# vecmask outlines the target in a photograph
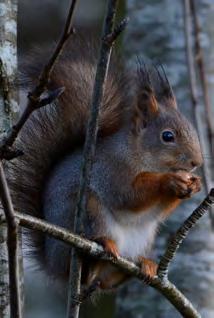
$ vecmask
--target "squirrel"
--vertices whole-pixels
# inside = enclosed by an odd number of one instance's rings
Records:
[[[85,237],[100,243],[108,253],[116,257],[121,256],[138,263],[146,277],[151,278],[157,274],[157,264],[148,258],[158,227],[184,199],[189,198],[201,189],[201,179],[192,172],[202,164],[202,155],[197,134],[191,123],[179,112],[173,91],[163,69],[159,67],[147,66],[140,62],[135,72],[124,71],[112,58],[106,80],[103,98],[99,115],[97,147],[89,188],[89,196],[87,208],[87,221],[85,225]],[[9,163],[8,178],[15,208],[20,211],[42,218],[52,223],[72,230],[73,215],[75,208],[78,189],[83,147],[90,107],[96,68],[96,55],[88,43],[84,48],[73,40],[60,58],[52,74],[48,89],[65,86],[65,91],[56,102],[34,112],[23,128],[17,141],[17,147],[23,149],[24,155]],[[41,234],[31,233],[31,246],[47,273],[64,282],[68,278],[71,247],[53,238]],[[116,287],[128,278],[126,274],[107,262],[91,259],[83,254],[83,284],[89,286],[98,280],[101,289],[110,289]],[[28,84],[37,76],[37,71],[34,69],[29,71]]]

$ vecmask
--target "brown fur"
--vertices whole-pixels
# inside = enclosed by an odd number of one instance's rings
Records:
[[[136,193],[136,198],[133,203],[129,208],[134,212],[140,212],[145,211],[154,206],[160,205],[161,210],[163,210],[166,215],[173,211],[180,202],[180,198],[186,198],[190,197],[194,193],[200,191],[200,178],[196,176],[192,176],[188,180],[186,172],[170,173],[163,173],[143,172],[136,176],[135,180],[133,182],[133,188]]]

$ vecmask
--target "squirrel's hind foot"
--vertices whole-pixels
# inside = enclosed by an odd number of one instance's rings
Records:
[[[146,258],[142,256],[138,259],[138,262],[141,269],[142,274],[145,276],[144,282],[147,283],[149,283],[151,279],[157,276],[157,272],[158,266],[153,260]]]
[[[114,240],[113,240],[105,237],[102,237],[94,239],[94,241],[101,245],[102,245],[102,246],[106,253],[107,253],[112,256],[116,258],[118,258],[119,254],[119,251],[117,246]]]

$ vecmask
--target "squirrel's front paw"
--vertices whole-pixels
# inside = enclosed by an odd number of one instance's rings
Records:
[[[145,258],[143,256],[139,258],[139,265],[141,269],[141,271],[145,276],[145,280],[144,278],[145,283],[149,283],[151,279],[155,277],[157,274],[157,270],[158,266],[153,260]]]
[[[200,177],[184,171],[181,171],[176,173],[170,174],[169,178],[169,182],[168,184],[170,188],[173,192],[178,198],[183,199],[191,197],[194,193],[199,192],[201,188],[201,181]]]
[[[111,239],[109,239],[105,237],[99,237],[101,238],[97,238],[93,240],[104,247],[103,248],[105,251],[106,252],[112,256],[116,257],[116,259],[119,255],[119,253],[116,243]]]

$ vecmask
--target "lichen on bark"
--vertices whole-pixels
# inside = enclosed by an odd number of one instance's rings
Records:
[[[11,126],[18,114],[18,96],[15,87],[17,75],[17,31],[16,27],[17,15],[17,0],[0,0],[0,141],[4,134]],[[10,318],[9,299],[9,287],[8,264],[8,256],[6,243],[7,235],[7,231],[5,223],[1,223],[0,226],[0,318]],[[4,213],[1,209],[0,213]]]

